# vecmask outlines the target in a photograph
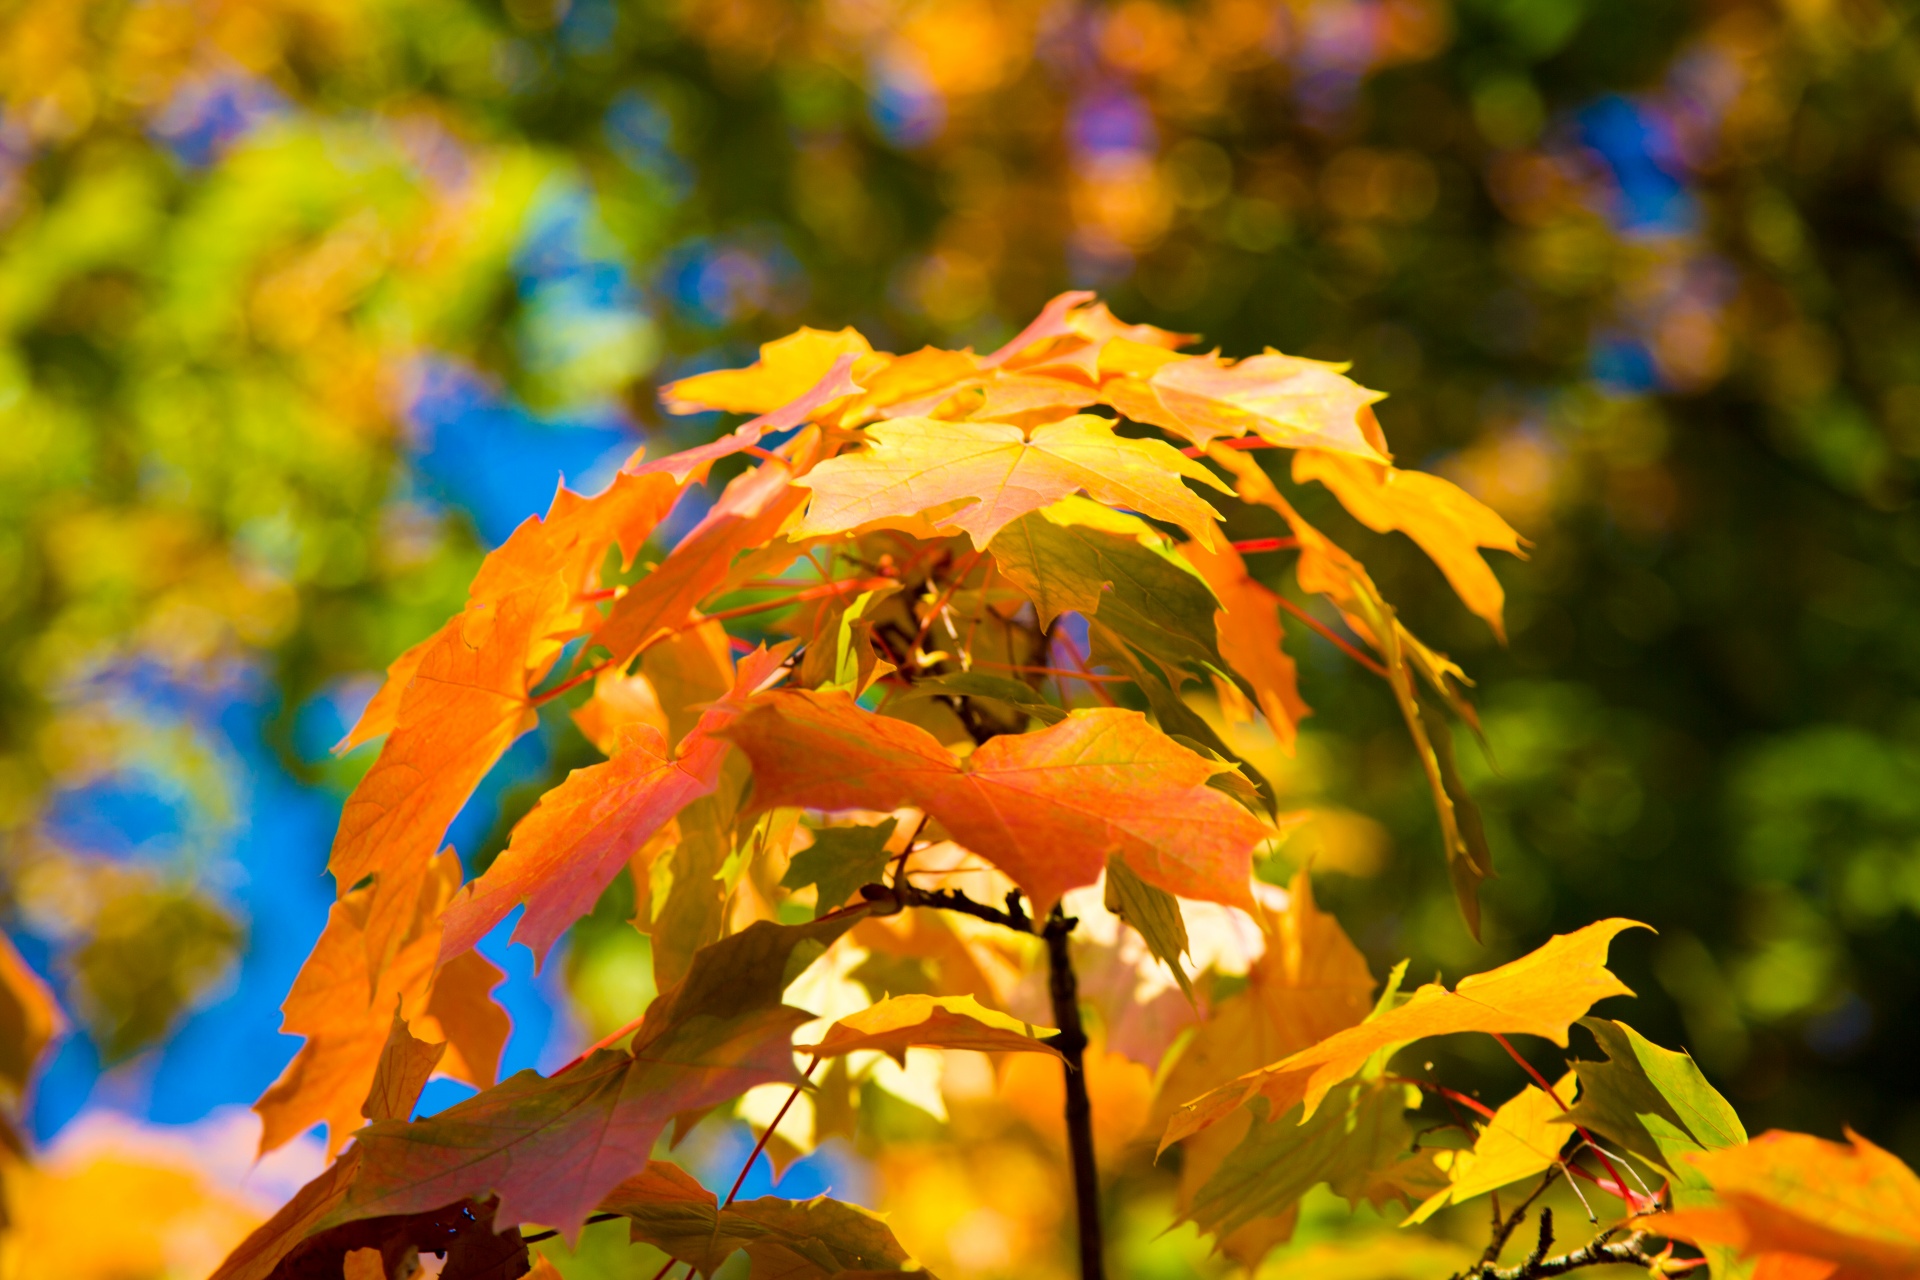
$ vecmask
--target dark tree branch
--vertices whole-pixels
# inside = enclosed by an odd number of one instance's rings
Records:
[[[1069,937],[1077,922],[1055,906],[1040,931],[1047,944],[1052,1010],[1060,1031],[1046,1042],[1064,1057],[1065,1115],[1074,1185],[1082,1280],[1105,1280],[1100,1197],[1093,1141],[1091,1107],[1084,1072],[1084,1053],[1088,1043],[1080,1015],[1076,977],[1070,960]],[[1004,910],[975,901],[956,889],[926,890],[897,877],[892,884],[867,884],[860,889],[863,899],[896,910],[912,905],[955,911],[1030,935],[1035,931],[1018,890],[1008,893]]]
[[[1075,923],[1056,904],[1043,931],[1048,947],[1050,988],[1054,1017],[1061,1030],[1048,1042],[1065,1057],[1065,1113],[1074,1183],[1082,1280],[1104,1280],[1103,1242],[1099,1191],[1093,1141],[1091,1109],[1084,1073],[1084,1052],[1087,1042],[1080,1018],[1076,976],[1072,968],[1068,940]]]
[[[1650,1268],[1655,1263],[1655,1255],[1647,1251],[1646,1245],[1651,1238],[1648,1233],[1637,1231],[1616,1242],[1612,1240],[1618,1229],[1609,1229],[1581,1248],[1556,1257],[1544,1257],[1544,1249],[1538,1249],[1524,1262],[1512,1268],[1490,1268],[1476,1273],[1485,1280],[1538,1280],[1593,1266],[1621,1264]],[[1550,1210],[1542,1210],[1543,1241],[1550,1240]]]

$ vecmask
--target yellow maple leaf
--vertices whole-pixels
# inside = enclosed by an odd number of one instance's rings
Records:
[[[1556,1099],[1532,1084],[1500,1107],[1480,1132],[1472,1150],[1439,1153],[1441,1158],[1450,1157],[1448,1186],[1427,1199],[1407,1221],[1408,1225],[1424,1222],[1445,1205],[1459,1203],[1543,1172],[1557,1160],[1570,1130],[1552,1121],[1565,1112],[1562,1102],[1572,1099],[1578,1079],[1569,1071],[1555,1087]]]
[[[1311,1116],[1329,1090],[1361,1070],[1374,1053],[1432,1036],[1465,1032],[1537,1034],[1565,1048],[1569,1026],[1602,998],[1633,993],[1604,966],[1611,940],[1625,929],[1647,926],[1615,917],[1554,938],[1533,952],[1499,968],[1463,979],[1454,992],[1437,983],[1423,985],[1402,1005],[1238,1079],[1186,1104],[1175,1114],[1162,1141],[1162,1148],[1221,1120],[1255,1097],[1268,1097],[1274,1116],[1304,1102],[1303,1121]]]
[[[1404,531],[1434,560],[1468,609],[1484,619],[1503,640],[1504,589],[1478,550],[1486,546],[1525,558],[1524,541],[1496,512],[1446,479],[1418,471],[1406,471],[1322,449],[1302,449],[1293,456],[1293,479],[1301,484],[1315,479],[1327,486],[1358,521],[1377,532]]]
[[[1181,483],[1185,477],[1231,493],[1212,473],[1162,441],[1119,437],[1108,419],[1077,415],[1034,427],[1030,436],[1019,427],[1006,423],[902,418],[868,428],[869,449],[824,461],[794,483],[813,489],[813,499],[797,535],[835,533],[884,518],[904,516],[960,504],[936,519],[938,526],[969,532],[976,548],[984,548],[1004,525],[1082,489],[1096,501],[1132,509],[1179,526],[1205,547],[1216,545],[1218,513]]]
[[[872,356],[873,350],[866,338],[851,328],[830,332],[803,327],[795,333],[761,346],[759,360],[747,368],[715,371],[696,375],[665,385],[660,392],[663,403],[670,412],[683,414],[712,410],[756,414],[767,413],[798,398],[816,385],[841,355]]]

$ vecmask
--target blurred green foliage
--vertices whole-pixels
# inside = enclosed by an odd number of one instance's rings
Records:
[[[17,0],[0,13],[0,844],[12,910],[69,945],[111,1044],[135,1049],[220,971],[168,921],[220,908],[220,877],[188,851],[130,862],[90,847],[55,820],[59,797],[131,768],[170,769],[211,831],[218,785],[192,785],[190,750],[154,763],[130,725],[159,715],[128,670],[215,692],[237,667],[268,671],[280,693],[276,740],[296,774],[325,775],[294,739],[298,708],[345,676],[376,669],[452,610],[482,537],[420,486],[419,371],[437,361],[480,371],[537,414],[612,412],[669,448],[713,430],[660,417],[653,388],[686,369],[735,362],[795,324],[858,325],[883,346],[995,341],[1067,284],[1101,287],[1122,316],[1204,333],[1235,355],[1263,346],[1352,362],[1406,460],[1454,476],[1534,539],[1532,562],[1508,567],[1510,647],[1460,612],[1426,559],[1305,494],[1307,513],[1375,565],[1387,594],[1478,679],[1492,762],[1464,749],[1497,855],[1483,952],[1454,918],[1421,785],[1386,695],[1301,631],[1311,732],[1273,774],[1297,801],[1334,809],[1366,856],[1326,860],[1326,894],[1376,961],[1477,968],[1600,915],[1634,915],[1662,932],[1621,946],[1652,1037],[1690,1045],[1753,1123],[1834,1132],[1845,1121],[1916,1159],[1920,1103],[1910,1082],[1920,1001],[1920,265],[1920,30],[1901,0],[1692,3],[1560,0],[1008,0],[255,0]],[[633,960],[571,961],[592,994]],[[552,265],[555,218],[576,229],[567,261]]]

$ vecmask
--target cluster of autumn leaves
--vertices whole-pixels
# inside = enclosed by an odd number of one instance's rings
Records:
[[[1065,294],[999,352],[875,353],[857,333],[805,331],[765,347],[755,366],[692,377],[668,389],[669,406],[757,415],[713,444],[629,465],[596,497],[564,491],[484,561],[461,614],[399,658],[345,746],[386,739],[344,810],[330,863],[340,897],[284,1008],[303,1049],[259,1104],[265,1150],[324,1123],[334,1164],[231,1256],[219,1280],[314,1274],[399,1275],[411,1252],[446,1253],[446,1277],[516,1274],[528,1264],[521,1224],[568,1234],[604,1214],[704,1275],[741,1248],[758,1276],[913,1270],[910,1254],[873,1214],[834,1201],[720,1200],[656,1153],[715,1108],[824,1064],[820,1114],[879,1058],[916,1046],[1052,1056],[1045,1016],[979,975],[1023,961],[924,905],[956,893],[1022,923],[1102,901],[1178,981],[1186,1017],[1138,1021],[1131,980],[1094,1017],[1158,1069],[1162,1147],[1181,1144],[1181,1211],[1248,1263],[1288,1235],[1299,1196],[1322,1181],[1357,1203],[1403,1201],[1419,1215],[1549,1170],[1595,1182],[1654,1230],[1723,1251],[1841,1257],[1777,1243],[1773,1174],[1795,1137],[1752,1142],[1691,1064],[1611,1022],[1587,1021],[1609,1057],[1514,1098],[1452,1145],[1417,1142],[1407,1114],[1419,1089],[1385,1067],[1395,1049],[1429,1036],[1471,1031],[1568,1041],[1569,1026],[1622,987],[1603,964],[1623,920],[1599,923],[1459,986],[1384,991],[1301,876],[1285,896],[1255,887],[1254,862],[1286,834],[1272,789],[1192,705],[1198,693],[1290,740],[1306,708],[1283,639],[1284,614],[1323,633],[1390,684],[1427,772],[1467,920],[1491,864],[1453,765],[1448,713],[1472,721],[1455,665],[1410,634],[1359,563],[1301,517],[1256,458],[1260,448],[1291,449],[1294,481],[1323,483],[1362,524],[1409,534],[1496,631],[1503,597],[1480,551],[1522,549],[1504,520],[1445,480],[1393,467],[1366,392],[1335,367],[1270,352],[1237,362],[1180,352],[1188,337],[1120,322],[1087,294]],[[473,947],[517,909],[513,939],[542,957],[620,876],[630,876],[659,994],[627,1027],[555,1074],[495,1078],[509,1023],[489,994],[502,977]],[[565,707],[606,761],[571,773],[521,821],[501,855],[470,883],[442,838],[482,777],[547,706]],[[794,1040],[815,1015],[782,1000],[793,980],[848,938],[927,961],[927,991],[870,990],[860,1008]],[[659,524],[716,465],[735,472],[702,518],[653,564],[639,560]],[[1243,987],[1231,993],[1187,972],[1223,926],[1257,938]],[[1287,552],[1301,593],[1322,598],[1345,633],[1253,578],[1243,555]],[[469,1082],[479,1094],[423,1121],[409,1117],[434,1073]],[[1216,503],[1278,516],[1276,536],[1230,542]],[[1815,1154],[1846,1177],[1893,1159],[1858,1141]],[[1622,1179],[1623,1151],[1667,1181],[1665,1193]]]

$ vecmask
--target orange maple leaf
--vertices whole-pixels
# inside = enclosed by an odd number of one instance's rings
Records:
[[[1120,377],[1102,385],[1104,398],[1126,417],[1175,432],[1203,448],[1217,438],[1253,434],[1282,447],[1327,449],[1385,463],[1385,444],[1368,406],[1384,396],[1353,383],[1338,366],[1269,351],[1234,363],[1209,354],[1164,361],[1146,377]]]
[[[1250,577],[1238,551],[1224,543],[1212,550],[1190,542],[1181,547],[1182,556],[1204,577],[1223,607],[1214,614],[1220,652],[1232,668],[1249,682],[1277,740],[1290,755],[1294,747],[1298,722],[1312,712],[1299,693],[1296,665],[1283,648],[1284,632],[1279,615],[1279,595]]]
[[[770,541],[789,517],[806,500],[807,492],[791,484],[792,469],[782,461],[769,461],[734,478],[704,519],[656,567],[617,600],[592,638],[590,644],[605,647],[619,666],[650,642],[686,622],[695,606],[721,586],[736,555]]]
[[[751,757],[755,775],[754,806],[763,809],[786,805],[826,810],[921,808],[942,824],[955,840],[1003,870],[1027,892],[1043,915],[1067,889],[1096,882],[1111,853],[1122,853],[1139,876],[1175,894],[1248,906],[1252,850],[1273,832],[1206,780],[1226,767],[1203,759],[1156,729],[1140,713],[1110,709],[1078,711],[1047,730],[992,738],[963,762],[917,726],[867,713],[843,692],[777,691],[760,697],[726,733]]]
[[[1712,1185],[1719,1206],[1638,1218],[1635,1226],[1702,1245],[1726,1245],[1772,1264],[1775,1271],[1825,1274],[1835,1280],[1909,1280],[1920,1275],[1920,1176],[1892,1154],[1849,1130],[1845,1144],[1797,1133],[1772,1130],[1744,1144],[1685,1156]]]
[[[365,931],[376,888],[354,890],[333,905],[327,925],[284,1002],[283,1031],[305,1037],[305,1044],[279,1078],[254,1105],[263,1122],[261,1152],[269,1152],[321,1122],[328,1126],[328,1151],[335,1151],[357,1127],[397,1013],[416,1031],[442,1033],[458,1052],[459,1062],[442,1061],[442,1069],[482,1088],[491,1084],[505,1036],[505,1017],[486,996],[505,976],[484,960],[452,979],[456,990],[441,999],[441,1018],[428,1020],[434,994],[434,966],[440,947],[439,914],[461,880],[458,857],[450,850],[434,859],[409,913],[412,929],[374,980],[369,977]],[[476,997],[494,1016],[481,1016],[470,1007]]]
[[[778,672],[791,644],[770,651],[761,649],[741,662],[732,695],[710,706],[676,751],[670,751],[662,734],[650,724],[632,723],[618,729],[614,755],[604,763],[573,771],[516,826],[508,847],[482,876],[464,888],[447,909],[441,955],[444,962],[468,950],[521,901],[527,905],[511,939],[532,949],[538,965],[564,930],[589,910],[633,854],[693,800],[714,791],[729,743],[718,734],[745,708],[747,698]]]

